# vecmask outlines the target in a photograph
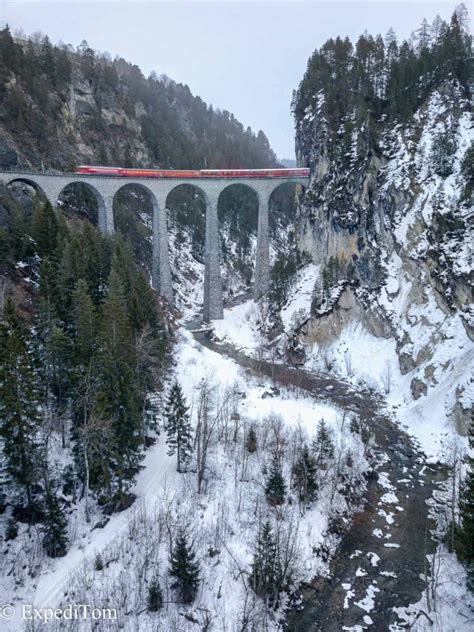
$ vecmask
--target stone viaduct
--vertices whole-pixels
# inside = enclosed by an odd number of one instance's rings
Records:
[[[126,177],[103,175],[38,173],[19,171],[0,171],[0,181],[7,185],[13,182],[23,182],[32,186],[46,197],[55,209],[63,189],[74,183],[80,183],[87,186],[97,199],[99,228],[104,232],[113,233],[114,229],[113,201],[116,194],[123,187],[131,184],[138,185],[145,190],[151,200],[153,208],[153,257],[152,286],[169,301],[173,302],[172,282],[168,251],[167,217],[166,210],[167,199],[171,191],[181,185],[190,185],[200,190],[206,202],[205,265],[203,317],[204,322],[223,318],[223,304],[220,263],[218,224],[218,203],[220,194],[228,187],[237,184],[244,185],[255,191],[258,201],[258,228],[254,294],[256,301],[268,290],[270,278],[269,245],[269,202],[271,194],[283,183],[292,182],[308,186],[309,177],[290,175],[281,177],[231,177],[173,178]]]

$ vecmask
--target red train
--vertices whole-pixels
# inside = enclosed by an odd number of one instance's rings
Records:
[[[75,173],[106,176],[116,176],[123,177],[187,179],[198,178],[278,178],[305,177],[309,177],[311,171],[307,168],[273,169],[235,169],[213,170],[166,170],[144,169],[134,169],[115,167],[89,166],[86,165],[77,167]]]

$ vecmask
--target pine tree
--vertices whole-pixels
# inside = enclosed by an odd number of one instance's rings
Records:
[[[45,497],[45,514],[43,526],[43,547],[48,556],[55,558],[64,556],[66,554],[68,541],[67,534],[67,521],[60,507],[56,493],[47,483]]]
[[[252,425],[249,429],[246,439],[245,446],[247,451],[251,454],[257,451],[257,437],[254,426]]]
[[[109,464],[112,473],[114,489],[110,490],[119,500],[123,500],[123,495],[132,483],[139,468],[139,463],[142,432],[142,416],[134,370],[136,359],[131,328],[128,315],[123,286],[114,264],[110,276],[108,296],[102,307],[102,320],[100,330],[100,356],[98,360],[98,388],[96,400],[96,408],[104,420],[110,423],[113,435],[111,446],[111,460]]]
[[[416,47],[418,52],[422,53],[429,48],[431,41],[431,29],[425,17],[416,33]]]
[[[461,199],[463,203],[469,205],[472,198],[474,187],[474,140],[464,155],[461,165],[461,173],[465,182],[464,188]]]
[[[31,234],[36,244],[37,251],[40,257],[51,256],[57,247],[58,239],[58,222],[57,217],[50,203],[46,202],[44,203],[36,203],[32,216]]]
[[[73,299],[73,318],[74,348],[76,361],[76,365],[82,370],[86,369],[97,352],[98,316],[87,287],[85,280],[80,279],[74,292]]]
[[[4,310],[4,321],[0,326],[0,400],[1,434],[4,444],[3,448],[7,474],[23,490],[28,507],[32,507],[35,500],[33,490],[37,484],[41,463],[41,458],[38,437],[41,420],[39,409],[42,399],[38,379],[38,362],[22,321],[12,301],[7,299]]]
[[[200,584],[199,573],[199,565],[192,547],[189,543],[184,529],[179,529],[174,547],[173,548],[170,561],[170,575],[174,578],[171,587],[177,594],[180,601],[185,604],[189,604],[193,602],[197,594]]]
[[[292,476],[293,487],[297,493],[298,497],[301,502],[313,502],[317,497],[318,490],[317,473],[317,467],[315,458],[311,455],[306,444],[302,448],[302,449],[293,467]]]
[[[73,363],[72,356],[72,349],[70,337],[62,327],[57,324],[53,325],[44,341],[44,353],[46,380],[48,391],[54,398],[54,405],[61,422],[62,447],[65,447],[65,431],[64,416],[69,402],[72,368]]]
[[[103,570],[104,570],[104,562],[100,553],[97,553],[94,559],[94,570],[99,572]]]
[[[351,433],[355,434],[359,434],[360,432],[360,426],[358,421],[356,417],[354,415],[351,419],[350,424],[350,429]]]
[[[431,157],[431,162],[434,172],[442,177],[446,177],[452,173],[453,169],[453,164],[452,155],[455,150],[455,146],[452,133],[449,131],[437,134],[432,140]]]
[[[13,265],[13,261],[10,240],[10,236],[8,231],[4,228],[0,226],[0,266],[8,266]]]
[[[268,477],[266,483],[265,492],[268,503],[273,506],[279,505],[283,504],[285,498],[286,488],[282,473],[281,459],[279,454],[275,453],[273,456]]]
[[[47,35],[42,40],[39,59],[43,73],[50,78],[54,75],[55,68],[54,67],[55,63],[54,56],[53,47]]]
[[[151,582],[148,588],[147,607],[147,612],[156,612],[160,610],[163,606],[163,596],[161,588],[157,575]]]
[[[40,278],[39,285],[39,299],[38,312],[40,332],[44,336],[46,336],[53,323],[57,318],[59,313],[58,306],[61,302],[61,296],[58,290],[58,269],[57,262],[50,257],[45,255],[41,263],[39,273]]]
[[[465,563],[467,570],[469,588],[474,592],[474,456],[472,456],[474,449],[474,422],[470,425],[469,438],[469,443],[471,454],[468,458],[468,470],[461,490],[459,504],[461,526],[458,530],[457,537],[456,549],[461,560]]]
[[[168,452],[169,457],[177,452],[177,471],[182,472],[184,467],[189,460],[192,450],[192,435],[190,422],[188,412],[180,385],[176,382],[172,388],[167,402],[165,411]]]
[[[61,318],[65,323],[69,323],[73,312],[72,307],[73,294],[76,289],[79,279],[83,279],[85,275],[85,263],[81,241],[79,235],[75,235],[65,239],[62,249],[58,273],[57,286],[61,299],[61,303],[58,311]]]
[[[110,237],[102,235],[94,226],[86,223],[81,238],[82,248],[85,266],[84,267],[84,280],[86,281],[89,292],[95,306],[98,307],[105,297],[110,269],[111,264],[110,257],[111,241]],[[134,267],[135,263],[132,261],[130,266]]]
[[[281,587],[282,572],[277,543],[269,521],[265,521],[260,527],[257,539],[255,550],[251,567],[250,580],[251,587],[258,596],[267,598],[272,602],[276,599]]]
[[[10,518],[7,523],[5,531],[5,541],[14,540],[18,535],[18,525],[14,518]]]
[[[333,458],[334,454],[334,446],[329,429],[328,429],[324,419],[321,419],[318,425],[316,437],[313,441],[312,446],[313,453],[315,454],[317,466],[320,468],[326,467],[329,460]]]
[[[431,41],[433,42],[433,46],[439,46],[443,35],[446,29],[446,24],[438,14],[437,14],[433,20],[431,27]]]
[[[80,279],[73,294],[71,326],[72,334],[73,373],[72,380],[73,426],[72,430],[73,450],[77,471],[85,486],[86,508],[86,519],[88,519],[88,495],[90,487],[103,491],[109,487],[110,475],[110,458],[114,448],[109,441],[105,441],[105,449],[97,450],[94,443],[103,441],[108,432],[102,432],[97,421],[98,414],[93,425],[91,423],[98,390],[100,386],[99,341],[99,315],[90,296],[85,280]]]
[[[34,245],[28,231],[26,215],[25,211],[5,187],[0,187],[0,203],[8,210],[9,218],[9,222],[8,231],[9,243],[12,259],[18,261],[28,259],[35,254]]]

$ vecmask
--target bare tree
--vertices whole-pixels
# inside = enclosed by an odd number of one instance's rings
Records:
[[[262,362],[263,362],[265,354],[265,339],[264,335],[260,332],[258,334],[256,349],[258,368],[260,370]]]
[[[210,385],[208,378],[202,380],[200,385],[197,406],[197,422],[195,438],[195,443],[197,467],[198,493],[200,494],[202,490],[202,486],[207,466],[208,452],[215,429],[219,421],[228,409],[229,402],[232,397],[232,389],[227,389],[221,402],[216,402],[217,396],[216,389]]]
[[[391,390],[392,374],[392,370],[391,365],[389,360],[386,360],[384,369],[382,375],[382,382],[384,389],[385,394],[389,394]]]
[[[454,550],[454,543],[456,528],[459,522],[458,501],[459,489],[461,477],[461,467],[463,459],[465,455],[466,449],[460,437],[455,436],[443,441],[443,452],[445,455],[445,459],[450,471],[450,477],[448,483],[451,487],[451,494],[446,506],[450,509],[449,526],[449,547],[450,551]]]
[[[213,427],[215,423],[210,423],[209,417],[211,413],[212,399],[211,392],[211,388],[207,379],[203,379],[199,387],[199,392],[197,406],[197,423],[195,437],[195,443],[197,467],[198,493],[201,493],[202,487],[207,461],[207,455]]]
[[[278,521],[276,530],[277,546],[280,556],[280,560],[282,572],[280,582],[280,590],[283,589],[289,578],[293,576],[296,567],[298,555],[298,536],[301,520],[301,516],[297,513],[293,511],[288,522]]]
[[[353,370],[351,354],[350,354],[349,350],[346,350],[344,354],[344,360],[346,369],[346,373],[349,378],[353,375]]]
[[[75,403],[82,416],[82,424],[79,429],[79,436],[82,446],[82,454],[84,461],[85,480],[84,484],[85,512],[86,523],[90,521],[89,510],[90,474],[93,464],[97,465],[99,470],[103,466],[104,478],[108,478],[107,461],[104,456],[107,452],[112,440],[113,434],[110,420],[106,419],[97,409],[93,411],[93,404],[95,393],[95,386],[92,378],[93,364],[91,360],[86,372],[82,377],[80,387],[80,394]]]

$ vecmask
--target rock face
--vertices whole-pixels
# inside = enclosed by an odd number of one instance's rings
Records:
[[[411,389],[413,397],[415,400],[420,398],[422,395],[426,395],[427,391],[427,386],[424,382],[417,378],[414,378],[411,383]]]
[[[315,94],[297,118],[296,146],[299,164],[312,167],[312,182],[299,213],[297,232],[300,251],[320,266],[321,274],[315,281],[311,314],[299,334],[304,343],[325,345],[337,339],[348,324],[359,323],[373,335],[395,340],[401,374],[410,374],[412,397],[417,399],[444,385],[446,411],[463,433],[469,424],[472,386],[466,369],[473,360],[474,319],[472,309],[472,173],[474,158],[472,127],[468,89],[451,75],[432,87],[411,114],[402,121],[369,115],[348,137],[344,132],[345,121],[356,119],[357,109],[347,111],[339,130],[328,125],[327,95],[323,89]],[[336,289],[342,285],[346,288],[341,292]]]

